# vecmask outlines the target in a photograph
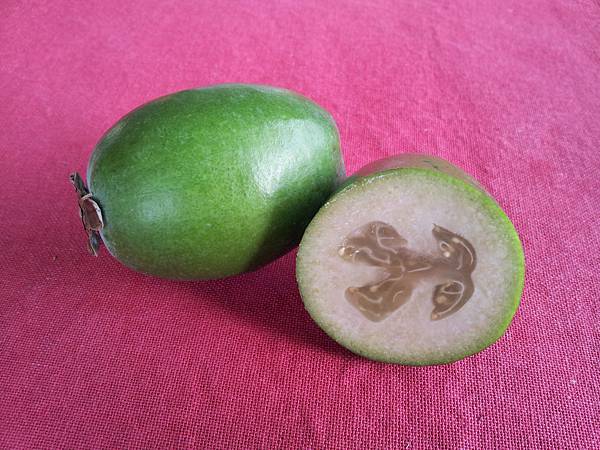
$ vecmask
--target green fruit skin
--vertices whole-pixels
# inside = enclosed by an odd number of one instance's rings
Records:
[[[411,168],[416,169],[432,170],[437,172],[441,172],[459,179],[468,183],[482,191],[485,192],[484,188],[473,178],[468,174],[456,166],[441,158],[429,155],[406,153],[383,158],[372,162],[364,166],[351,176],[346,178],[340,187],[340,190],[363,178],[378,174],[389,170],[400,169],[407,169]]]
[[[162,97],[137,108],[118,121],[102,138],[95,148],[88,167],[87,176],[90,190],[102,211],[105,224],[101,233],[104,243],[112,255],[127,266],[141,272],[170,279],[213,279],[237,274],[258,268],[284,254],[297,244],[310,220],[345,177],[338,132],[332,117],[315,103],[288,90],[256,85],[227,84],[200,89],[186,90]]]
[[[351,176],[347,177],[336,192],[321,209],[308,228],[314,227],[318,220],[318,215],[323,213],[345,190],[360,189],[374,179],[389,176],[399,176],[402,172],[427,171],[431,174],[454,184],[461,185],[475,197],[487,209],[493,211],[504,224],[511,244],[511,251],[514,257],[514,279],[506,310],[495,328],[491,329],[479,340],[473,343],[469,349],[450,358],[433,358],[424,357],[421,361],[409,360],[389,354],[385,351],[377,352],[364,348],[360,342],[347,342],[331,330],[323,328],[330,337],[357,355],[380,362],[412,366],[424,366],[449,364],[483,351],[498,340],[503,335],[510,324],[520,304],[525,278],[525,258],[521,241],[512,223],[498,204],[475,179],[459,168],[443,159],[432,156],[419,154],[401,154],[377,160],[363,167]],[[305,297],[304,291],[309,291],[305,288],[302,273],[303,242],[301,242],[297,258],[297,269],[296,276],[301,296]],[[316,322],[320,323],[318,310],[308,307],[309,303],[306,298],[304,302],[308,313]]]

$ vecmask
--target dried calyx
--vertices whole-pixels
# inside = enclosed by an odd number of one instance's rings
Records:
[[[98,204],[93,198],[80,175],[77,173],[70,174],[70,181],[74,186],[78,196],[78,201],[81,219],[85,230],[88,236],[88,249],[91,254],[96,256],[101,243],[100,231],[104,226],[102,214],[101,210]]]
[[[460,309],[473,296],[474,286],[471,275],[476,265],[476,254],[472,245],[464,238],[442,227],[434,225],[432,233],[438,244],[438,255],[425,255],[406,248],[407,242],[391,225],[376,221],[362,226],[347,236],[339,250],[339,255],[346,260],[357,263],[362,263],[382,269],[385,274],[384,279],[359,287],[349,287],[345,293],[346,299],[371,321],[382,321],[408,301],[417,283],[426,279],[434,280],[435,286],[432,299],[434,308],[430,316],[431,320],[438,320],[448,317]]]

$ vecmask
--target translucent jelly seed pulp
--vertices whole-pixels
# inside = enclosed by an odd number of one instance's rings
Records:
[[[392,314],[409,300],[416,285],[425,280],[433,281],[435,285],[432,296],[433,308],[430,316],[431,320],[441,320],[455,313],[471,298],[475,289],[471,276],[476,266],[476,251],[469,241],[455,233],[437,225],[433,225],[432,233],[437,243],[438,252],[434,255],[422,254],[406,248],[408,243],[391,225],[378,221],[374,221],[356,229],[345,238],[337,253],[344,259],[353,263],[364,264],[381,269],[384,277],[360,287],[348,287],[345,292],[346,300],[355,307],[368,319],[374,322],[382,321]]]

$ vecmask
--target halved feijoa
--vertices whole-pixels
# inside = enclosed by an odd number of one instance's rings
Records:
[[[505,332],[519,304],[524,281],[524,257],[520,241],[513,225],[499,206],[473,179],[456,167],[438,158],[415,155],[405,155],[379,161],[360,171],[324,205],[308,227],[301,243],[297,259],[297,277],[302,297],[309,314],[330,336],[353,352],[374,360],[411,365],[428,365],[449,363],[481,351],[493,343]]]

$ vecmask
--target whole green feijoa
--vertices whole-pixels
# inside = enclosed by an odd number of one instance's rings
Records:
[[[264,86],[237,84],[226,84],[206,88],[186,90],[156,99],[130,112],[109,129],[96,146],[87,169],[89,191],[75,173],[72,177],[80,196],[80,207],[93,253],[101,239],[114,257],[135,270],[162,277],[177,279],[215,279],[237,274],[260,267],[285,253],[298,243],[307,224],[339,184],[344,175],[338,132],[331,115],[308,99],[288,90]]]
[[[505,332],[519,305],[524,282],[524,257],[521,243],[513,225],[501,208],[472,177],[448,162],[436,157],[406,154],[377,161],[367,166],[348,179],[316,215],[304,234],[297,256],[297,280],[306,309],[323,330],[343,346],[358,354],[374,360],[409,365],[433,365],[453,362],[478,352],[491,345]]]

